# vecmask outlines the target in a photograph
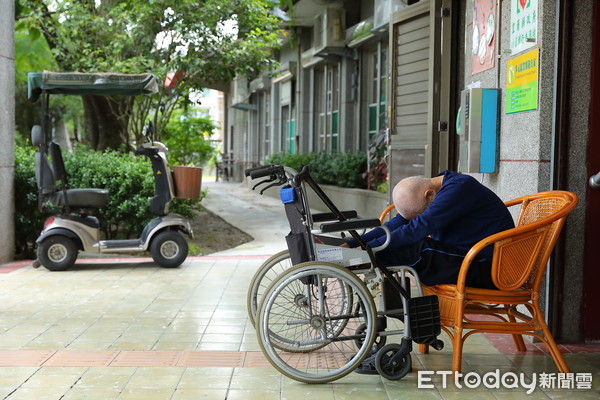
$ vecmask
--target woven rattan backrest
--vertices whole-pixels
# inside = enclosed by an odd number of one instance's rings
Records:
[[[575,205],[577,201],[576,196],[568,192],[553,191],[521,197],[518,202],[512,202],[512,205],[521,204],[521,208],[517,222],[517,226],[514,230],[514,235],[495,243],[492,277],[495,284],[500,290],[515,290],[521,288],[538,290],[548,259],[553,249],[567,214]]]

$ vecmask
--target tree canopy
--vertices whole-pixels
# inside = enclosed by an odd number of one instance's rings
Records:
[[[170,78],[170,84],[162,87],[158,95],[151,97],[101,99],[89,96],[83,98],[86,120],[86,132],[90,144],[97,149],[114,148],[141,134],[144,122],[151,117],[158,129],[168,121],[175,105],[192,91],[230,81],[236,74],[252,77],[274,65],[273,50],[277,48],[280,31],[277,18],[270,13],[278,0],[119,0],[20,0],[17,28],[41,33],[45,37],[59,71],[138,73],[152,72],[161,79]]]

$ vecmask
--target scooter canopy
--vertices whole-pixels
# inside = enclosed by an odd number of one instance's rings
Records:
[[[105,96],[120,95],[131,96],[156,93],[158,90],[157,78],[151,73],[141,74],[92,73],[67,72],[61,73],[45,71],[41,73],[36,73],[32,72],[28,73],[28,98],[31,102],[35,102],[43,92],[54,94],[77,95],[94,95]]]

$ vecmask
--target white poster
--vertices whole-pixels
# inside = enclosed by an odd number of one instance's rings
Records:
[[[538,22],[538,0],[511,0],[511,18],[510,39],[511,53],[515,54],[532,47],[536,45],[538,30],[537,32]]]

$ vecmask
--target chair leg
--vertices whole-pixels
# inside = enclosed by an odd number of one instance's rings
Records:
[[[528,350],[524,342],[523,337],[522,335],[518,334],[512,334],[512,337],[515,345],[518,351],[524,352]],[[513,323],[517,322],[515,317],[511,314],[507,314],[507,319],[508,317],[509,322]]]
[[[543,324],[542,332],[544,339],[545,337],[546,344],[553,359],[560,373],[569,373],[570,371],[555,341],[546,324]]]
[[[457,373],[461,373],[462,356],[463,344],[464,342],[462,332],[462,328],[455,328],[453,334],[452,341],[453,349],[452,368],[453,376],[455,377]]]
[[[429,354],[429,345],[427,344],[419,344],[418,347],[419,352],[422,354]]]

